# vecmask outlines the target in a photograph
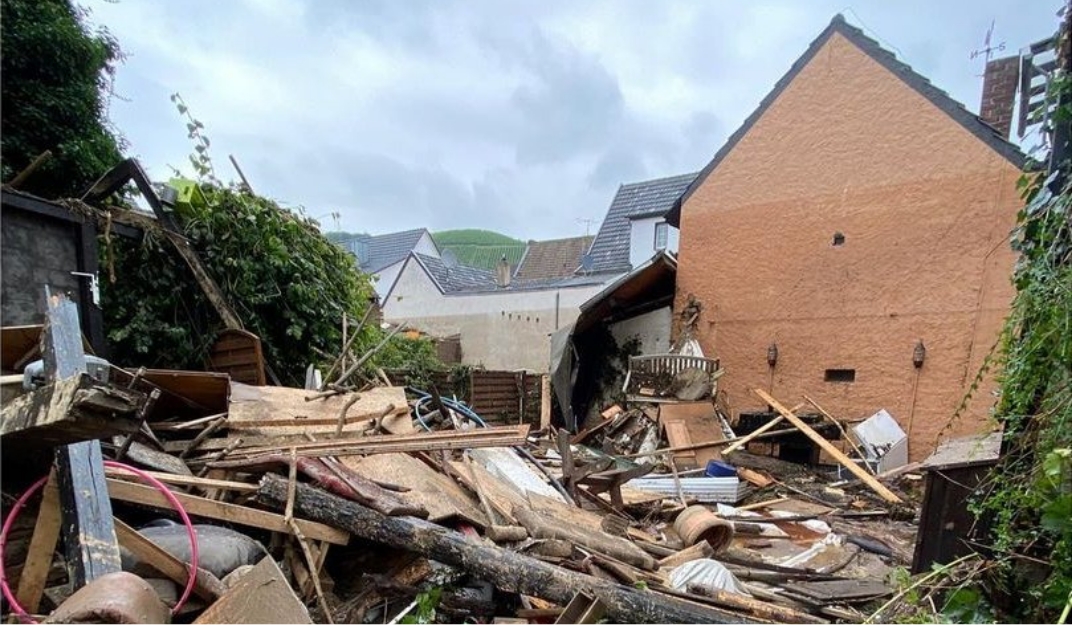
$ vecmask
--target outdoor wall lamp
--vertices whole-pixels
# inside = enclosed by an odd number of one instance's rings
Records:
[[[777,344],[772,342],[768,348],[767,353],[767,361],[768,365],[772,368],[776,366],[778,359],[778,349]]]
[[[922,339],[920,339],[914,347],[912,361],[915,368],[919,369],[923,366],[926,356],[926,348]]]

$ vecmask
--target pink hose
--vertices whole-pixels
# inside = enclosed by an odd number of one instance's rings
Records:
[[[181,503],[165,484],[141,470],[126,464],[105,459],[103,465],[130,472],[147,482],[162,494],[180,517],[186,527],[191,546],[191,559],[187,581],[183,594],[170,612],[176,615],[190,596],[194,588],[199,562],[198,542],[196,532],[188,515]],[[10,511],[0,531],[0,590],[9,603],[13,612],[25,623],[37,623],[17,600],[10,588],[7,579],[3,552],[11,527],[28,500],[44,486],[48,479],[47,475],[32,484],[19,498]]]

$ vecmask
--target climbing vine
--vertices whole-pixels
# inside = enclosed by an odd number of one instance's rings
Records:
[[[1001,396],[995,416],[1004,427],[1005,452],[997,468],[980,488],[973,509],[982,526],[989,528],[994,565],[982,578],[995,618],[1004,621],[1066,622],[1072,602],[1072,384],[1072,202],[1072,172],[1067,159],[1051,163],[1046,173],[1036,162],[1019,181],[1025,204],[1019,215],[1012,243],[1020,256],[1013,276],[1017,292],[1003,333],[1001,357]],[[1055,106],[1049,122],[1052,130],[1072,124],[1072,84],[1066,74],[1051,81],[1048,97]]]

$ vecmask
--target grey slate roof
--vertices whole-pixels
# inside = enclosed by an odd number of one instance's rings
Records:
[[[662,215],[667,213],[696,177],[696,172],[675,176],[622,185],[615,196],[589,252],[593,261],[591,273],[622,272],[630,270],[630,219]]]
[[[442,259],[414,252],[414,256],[424,267],[430,276],[439,286],[443,292],[448,293],[471,290],[496,289],[495,272],[463,265],[447,266]]]
[[[442,259],[413,252],[413,257],[423,266],[429,275],[445,294],[476,294],[496,292],[515,292],[596,285],[602,284],[606,276],[572,276],[530,280],[512,280],[508,287],[499,287],[496,282],[495,273],[487,270],[461,265],[450,267],[443,263]]]
[[[744,136],[806,65],[810,62],[829,39],[836,33],[841,34],[871,58],[893,74],[1002,156],[1020,168],[1024,165],[1025,155],[1016,145],[1010,142],[999,132],[944,91],[935,86],[924,76],[916,72],[908,65],[898,60],[894,54],[866,35],[858,28],[849,24],[840,13],[834,16],[829,24],[761,102],[757,108],[722,146],[689,187],[676,201],[666,216],[667,221],[679,228],[681,206]]]
[[[422,236],[428,230],[421,228],[405,231],[374,236],[361,236],[345,241],[344,246],[359,259],[359,266],[365,273],[375,273],[405,259],[414,248]],[[362,259],[358,249],[362,245],[367,247],[367,257]]]

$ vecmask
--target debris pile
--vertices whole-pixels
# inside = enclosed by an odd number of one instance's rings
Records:
[[[899,441],[868,446],[878,434],[853,436],[812,401],[816,417],[804,418],[759,390],[775,414],[738,421],[739,436],[715,400],[718,372],[690,366],[602,413],[600,421],[574,434],[551,426],[549,413],[533,424],[491,425],[465,403],[427,391],[383,384],[355,389],[344,384],[351,364],[328,384],[311,375],[308,389],[248,385],[220,373],[88,367],[71,302],[51,297],[47,328],[5,328],[5,375],[40,359],[38,374],[4,378],[25,388],[2,407],[5,514],[2,546],[5,610],[26,621],[181,622],[481,622],[861,622],[868,604],[891,594],[886,572],[910,562],[914,527],[893,481],[875,472]],[[810,443],[838,466],[835,472],[785,460]]]

